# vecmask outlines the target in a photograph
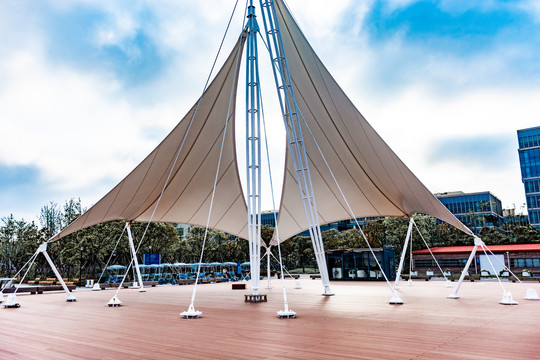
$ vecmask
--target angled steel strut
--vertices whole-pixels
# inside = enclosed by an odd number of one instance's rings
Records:
[[[301,118],[296,102],[290,74],[276,12],[274,0],[260,0],[265,30],[273,72],[282,114],[286,129],[289,151],[295,170],[295,175],[299,188],[302,202],[314,251],[324,288],[324,295],[334,295],[329,285],[329,279],[322,238],[317,209],[309,167],[302,131]]]

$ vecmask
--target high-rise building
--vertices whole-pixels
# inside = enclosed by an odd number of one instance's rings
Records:
[[[502,207],[501,201],[495,196],[488,191],[472,193],[465,193],[461,191],[438,193],[434,194],[459,220],[475,232],[480,231],[484,226],[491,227],[498,227],[503,224]]]
[[[523,129],[517,131],[519,147],[518,151],[520,163],[522,180],[525,190],[527,207],[528,211],[530,224],[536,228],[540,228],[540,126],[536,127]]]

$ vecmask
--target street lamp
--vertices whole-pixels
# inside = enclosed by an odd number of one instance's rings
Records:
[[[80,248],[80,260],[79,277],[79,286],[82,286],[82,259],[84,247],[82,245]]]

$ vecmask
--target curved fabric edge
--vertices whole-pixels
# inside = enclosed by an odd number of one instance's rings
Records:
[[[298,107],[328,162],[353,211],[354,217],[350,212],[337,187],[327,166],[309,132],[304,128],[304,139],[317,205],[320,224],[355,218],[387,216],[409,217],[416,213],[428,214],[450,224],[469,235],[473,233],[453,215],[420,181],[405,165],[372,128],[339,86],[314,52],[288,10],[281,0],[275,0],[276,11],[286,53]],[[288,148],[282,196],[278,218],[280,242],[308,229]]]
[[[224,131],[226,131],[222,160],[218,176],[217,189],[209,227],[242,237],[247,237],[247,209],[240,181],[236,159],[235,130],[235,104],[239,70],[245,37],[243,32],[222,67],[199,100],[168,135],[138,166],[107,194],[86,212],[50,240],[54,241],[74,232],[99,223],[116,220],[141,222],[150,220],[206,226],[210,202]],[[159,199],[159,206],[155,207]]]

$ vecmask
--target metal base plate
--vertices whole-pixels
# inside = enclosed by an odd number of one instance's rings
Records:
[[[19,308],[20,306],[20,304],[19,303],[9,304],[5,303],[4,305],[3,303],[4,308]]]
[[[122,302],[115,296],[114,295],[108,303],[108,306],[111,307],[118,307],[122,306]]]
[[[193,310],[191,311],[186,311],[181,313],[180,315],[185,319],[194,319],[199,318],[202,314],[202,312],[201,311],[197,311]]]
[[[6,300],[3,304],[4,308],[19,308],[20,306],[16,299],[16,295],[15,294],[12,294],[8,295]]]
[[[185,319],[195,319],[199,318],[202,314],[202,312],[200,311],[195,310],[194,307],[193,303],[191,303],[187,311],[182,312],[180,315]]]
[[[524,298],[524,299],[529,300],[540,300],[540,298],[537,293],[535,289],[529,288],[528,287],[526,295]]]
[[[329,286],[325,286],[324,293],[321,295],[326,296],[332,296],[336,294],[331,290],[331,288]]]
[[[517,301],[513,300],[513,298],[510,292],[505,292],[502,299],[499,303],[503,305],[516,305],[518,304]]]
[[[389,302],[391,304],[395,305],[395,304],[399,305],[403,304],[403,302],[401,298],[396,294],[398,293],[394,293],[392,297]]]
[[[296,313],[294,311],[290,310],[285,311],[283,310],[279,310],[281,311],[277,311],[277,314],[278,318],[283,319],[287,319],[294,318],[296,317]]]
[[[257,303],[262,302],[267,302],[267,295],[265,294],[256,294],[258,295],[250,294],[246,294],[245,297],[245,302]]]

